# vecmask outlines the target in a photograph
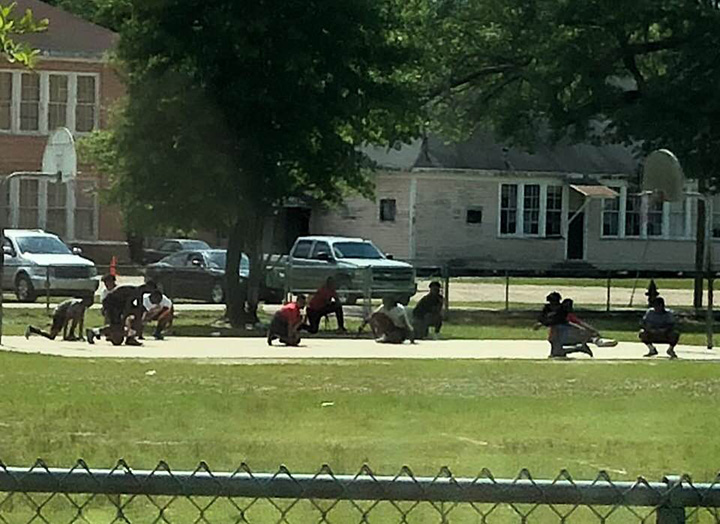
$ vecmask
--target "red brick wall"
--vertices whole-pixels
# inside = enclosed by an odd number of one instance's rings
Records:
[[[111,108],[118,99],[124,95],[124,87],[119,77],[111,66],[105,63],[75,60],[39,60],[35,68],[40,71],[86,72],[99,74],[100,90],[100,111],[99,120],[101,129],[107,127]],[[36,171],[41,169],[43,152],[48,136],[36,135],[13,135],[0,132],[0,175],[6,175],[15,171]],[[122,224],[122,218],[118,209],[101,201],[99,205],[99,240],[125,241],[125,236]],[[107,186],[101,175],[92,171],[88,165],[79,163],[78,168],[82,177],[93,177],[98,179],[100,188]],[[1,63],[2,69],[23,69],[15,64]]]

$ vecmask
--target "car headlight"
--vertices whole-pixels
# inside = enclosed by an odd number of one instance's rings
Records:
[[[47,276],[48,268],[45,266],[34,265],[36,266],[32,266],[28,267],[28,272],[32,275],[40,277],[45,277]]]
[[[95,266],[91,266],[89,270],[89,276],[92,278],[97,276],[98,272],[97,273],[97,269]]]

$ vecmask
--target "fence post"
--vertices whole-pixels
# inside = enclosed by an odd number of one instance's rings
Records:
[[[363,278],[363,314],[365,319],[369,319],[372,312],[372,300],[373,278],[372,268],[369,266],[364,269]]]
[[[45,284],[46,296],[46,314],[50,315],[50,273],[52,269],[52,265],[47,267]]]
[[[510,281],[510,277],[507,271],[505,273],[505,311],[508,312],[509,310],[509,293]]]
[[[708,350],[712,350],[714,344],[713,340],[714,330],[713,321],[714,323],[714,315],[713,311],[714,303],[714,274],[709,270],[707,280],[707,300],[706,323],[706,346]]]
[[[606,303],[606,312],[610,312],[611,308],[611,273],[608,272],[607,277],[607,282]]]
[[[444,264],[441,271],[444,282],[444,314],[443,316],[444,320],[447,320],[449,316],[449,311],[450,305],[449,296],[450,292],[449,288],[450,282],[450,275],[449,266],[446,264]]]
[[[657,508],[657,513],[656,524],[685,524],[686,520],[685,512],[685,508],[681,506],[674,506],[671,500]],[[681,484],[681,477],[676,475],[667,475],[661,480],[667,484],[669,497],[671,499],[673,489]]]

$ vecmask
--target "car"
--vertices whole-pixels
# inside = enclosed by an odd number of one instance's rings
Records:
[[[143,264],[149,264],[159,261],[167,256],[181,251],[196,250],[208,250],[212,247],[204,241],[192,239],[165,239],[158,243],[156,248],[143,249]]]
[[[352,237],[326,236],[313,236],[299,237],[293,246],[288,257],[277,266],[274,272],[268,274],[268,286],[277,287],[284,283],[286,288],[293,293],[313,293],[331,276],[335,277],[338,294],[345,303],[352,304],[367,293],[373,298],[382,298],[386,296],[396,296],[400,302],[407,304],[417,290],[415,279],[415,270],[411,264],[391,259],[375,246],[370,240]]]
[[[2,279],[3,290],[13,291],[20,302],[34,302],[39,294],[45,294],[48,288],[51,295],[68,296],[93,296],[98,287],[97,270],[94,262],[80,256],[81,252],[78,248],[71,249],[56,235],[40,230],[5,229],[3,243],[4,268]]]
[[[225,272],[227,252],[222,249],[202,249],[200,250],[185,250],[175,253],[147,266],[145,270],[145,279],[154,281],[171,299],[183,298],[196,299],[218,304],[225,302],[226,285],[225,280]],[[243,253],[239,273],[242,281],[246,281],[249,276],[249,258]]]

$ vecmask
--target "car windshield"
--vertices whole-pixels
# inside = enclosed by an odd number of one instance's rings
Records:
[[[336,258],[378,259],[382,259],[384,257],[373,244],[369,242],[338,242],[340,243],[335,243],[333,247]]]
[[[211,248],[206,242],[198,240],[184,240],[180,242],[183,250],[203,250]]]
[[[22,253],[39,254],[72,254],[71,250],[59,239],[57,237],[49,236],[28,236],[26,237],[18,237],[17,242],[19,249]]]
[[[210,267],[224,270],[226,266],[226,262],[227,256],[226,251],[212,251],[208,253],[208,263]],[[249,274],[249,259],[246,254],[242,254],[239,274],[247,277]]]

